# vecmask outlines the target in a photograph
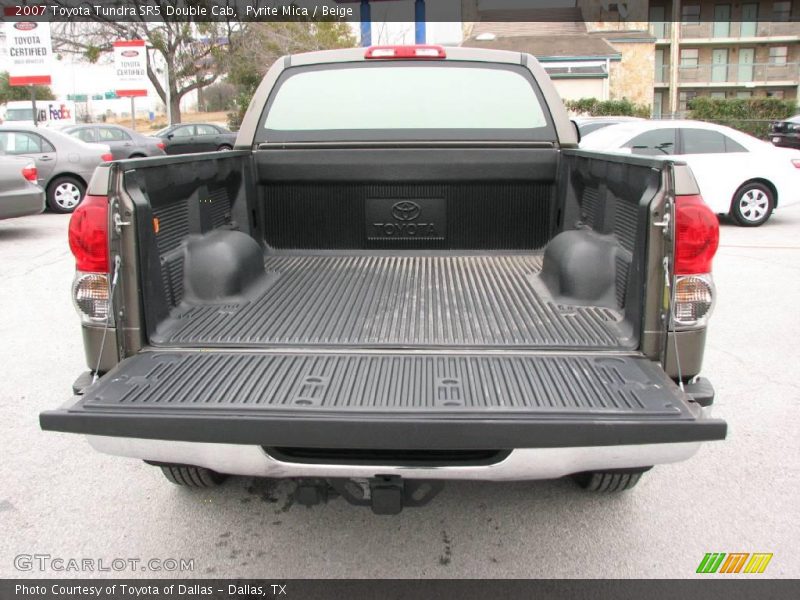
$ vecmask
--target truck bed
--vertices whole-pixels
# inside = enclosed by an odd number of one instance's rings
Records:
[[[294,252],[272,252],[265,257],[265,275],[250,287],[256,291],[232,302],[194,304],[185,302],[175,308],[150,339],[154,345],[176,347],[246,347],[275,346],[432,348],[441,347],[553,349],[624,349],[631,341],[624,331],[622,313],[606,307],[560,305],[535,278],[542,265],[541,253],[488,254],[412,252]]]

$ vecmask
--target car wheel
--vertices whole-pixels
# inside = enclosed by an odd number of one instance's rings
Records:
[[[72,177],[65,176],[57,178],[50,183],[47,189],[47,204],[52,211],[59,213],[69,213],[73,212],[83,198],[86,189],[83,183]]]
[[[734,196],[730,212],[731,216],[739,225],[747,227],[754,227],[762,225],[769,219],[774,207],[774,194],[768,186],[760,183],[748,183],[741,187]]]
[[[224,482],[226,476],[206,468],[200,467],[176,465],[165,465],[160,467],[167,480],[176,485],[193,488],[208,488],[215,487]]]
[[[225,144],[221,145],[220,145],[217,150],[220,151],[231,151],[232,149],[233,148],[229,145]]]
[[[137,153],[138,154],[133,154],[129,156],[129,159],[132,159],[145,158],[145,155]]]
[[[650,467],[646,468],[612,470],[608,471],[595,471],[576,474],[572,476],[575,481],[580,487],[589,491],[598,492],[619,492],[633,488],[639,481],[643,473],[647,471]]]

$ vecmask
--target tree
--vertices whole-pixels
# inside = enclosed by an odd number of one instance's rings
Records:
[[[769,136],[771,122],[784,120],[796,114],[800,108],[794,99],[790,100],[763,97],[742,99],[736,98],[721,99],[704,96],[697,96],[689,102],[690,118],[700,120],[707,121],[735,128],[751,135],[765,139]]]
[[[348,23],[335,21],[250,22],[246,35],[229,55],[229,70],[226,80],[237,86],[239,92],[236,102],[238,111],[229,114],[229,124],[234,128],[239,126],[255,90],[269,67],[280,57],[287,54],[319,50],[352,47],[357,44]]]
[[[626,98],[602,101],[592,97],[593,98],[583,98],[576,100],[567,100],[564,102],[566,109],[579,115],[600,116],[633,116],[645,118],[649,118],[651,113],[650,107],[646,105],[637,105]]]
[[[4,104],[10,101],[30,100],[31,96],[30,86],[13,86],[9,85],[9,75],[7,71],[0,73],[0,104]],[[49,86],[35,86],[36,100],[55,100],[55,96]]]
[[[203,91],[200,109],[210,112],[220,111],[233,109],[235,106],[237,91],[236,87],[230,83],[224,82],[216,82]]]
[[[113,49],[113,42],[117,40],[144,39],[148,48],[147,74],[160,99],[169,106],[173,123],[181,122],[180,102],[185,95],[213,84],[227,69],[229,58],[236,49],[238,42],[246,37],[247,24],[230,21],[206,22],[190,22],[177,17],[167,17],[165,7],[174,4],[163,0],[155,0],[161,7],[162,21],[145,21],[138,11],[140,5],[153,4],[153,0],[127,0],[126,6],[133,6],[139,16],[129,16],[127,21],[118,21],[97,16],[93,22],[53,24],[54,51],[79,55],[92,64],[105,59]],[[168,90],[159,71],[158,63],[163,64],[168,85]]]

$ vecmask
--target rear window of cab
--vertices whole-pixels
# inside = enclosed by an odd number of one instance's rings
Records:
[[[400,61],[383,61],[379,63],[351,63],[287,69],[280,77],[268,101],[256,142],[407,141],[455,141],[478,140],[519,141],[554,141],[555,133],[539,89],[528,70],[520,66],[479,63]]]

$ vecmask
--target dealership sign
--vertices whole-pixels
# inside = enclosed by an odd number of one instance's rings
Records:
[[[6,22],[5,29],[9,62],[9,84],[13,86],[30,85],[51,85],[51,70],[52,52],[50,30],[50,24],[46,22],[34,22],[22,21],[20,22]]]
[[[113,42],[116,82],[116,94],[120,97],[146,96],[148,83],[147,70],[147,54],[144,40],[126,40]]]

